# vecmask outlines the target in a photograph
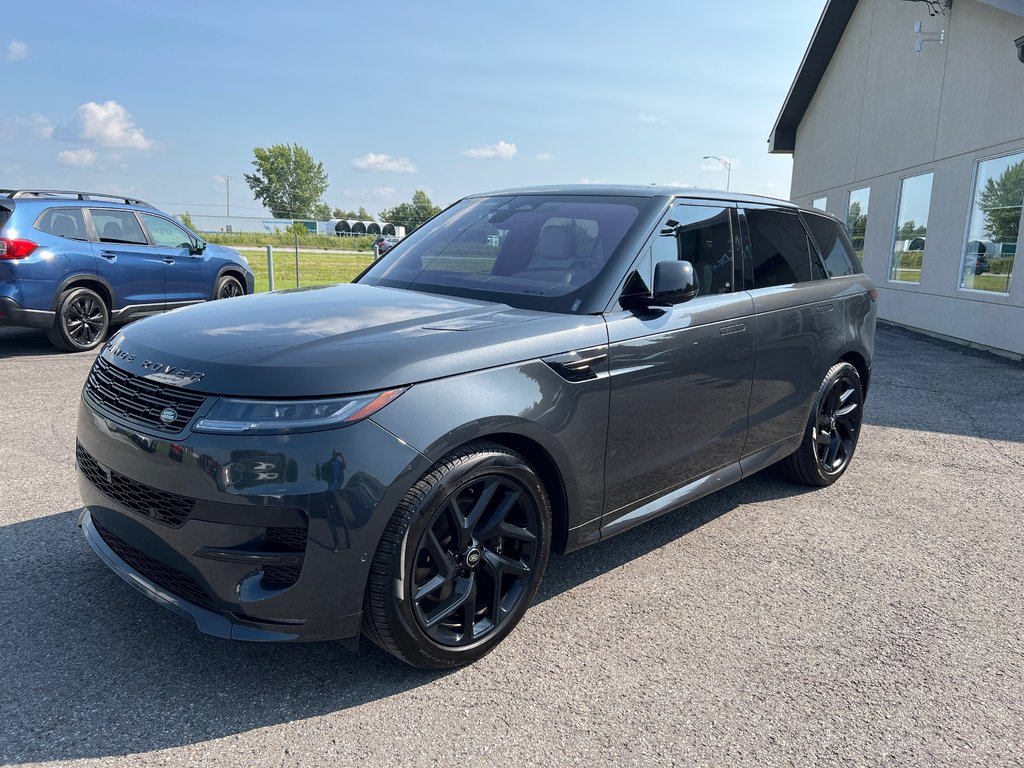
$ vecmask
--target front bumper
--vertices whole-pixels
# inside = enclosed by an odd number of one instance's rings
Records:
[[[11,298],[0,296],[0,326],[13,326],[46,329],[52,327],[55,317],[54,311],[27,309]]]
[[[109,414],[101,413],[83,398],[79,412],[77,458],[79,489],[85,509],[81,524],[88,543],[114,572],[155,602],[195,622],[200,632],[225,638],[259,641],[299,641],[355,638],[359,633],[366,579],[380,536],[399,500],[425,469],[424,457],[369,420],[338,430],[281,436],[241,437],[183,432],[175,438],[138,429]],[[327,466],[335,455],[344,457],[344,471]]]

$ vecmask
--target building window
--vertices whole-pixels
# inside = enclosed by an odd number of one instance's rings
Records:
[[[862,188],[850,191],[848,202],[846,218],[846,227],[858,258],[862,263],[865,238],[868,219],[870,188]]]
[[[960,288],[1008,294],[1021,222],[1022,204],[1024,200],[1024,152],[978,162],[970,220],[962,263]]]
[[[812,207],[818,210],[827,211],[827,197],[823,197],[813,200]]]
[[[932,172],[902,179],[897,218],[888,280],[893,281],[915,283],[919,283],[923,265],[933,177]]]

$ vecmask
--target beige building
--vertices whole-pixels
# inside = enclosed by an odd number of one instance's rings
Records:
[[[856,246],[863,251],[864,268],[878,284],[881,319],[1018,356],[1024,355],[1024,264],[1014,270],[1024,197],[1024,0],[829,0],[769,139],[770,152],[793,154],[792,200],[827,210],[846,222]]]

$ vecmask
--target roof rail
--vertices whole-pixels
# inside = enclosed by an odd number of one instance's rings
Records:
[[[154,208],[156,207],[139,199],[113,194],[60,190],[34,189],[23,189],[19,190],[7,189],[0,189],[0,195],[11,199],[30,198],[70,198],[84,201],[93,200],[109,200],[128,204]]]

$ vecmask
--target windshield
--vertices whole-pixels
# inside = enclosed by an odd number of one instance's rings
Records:
[[[643,219],[639,213],[653,202],[647,198],[552,195],[526,195],[516,196],[473,198],[461,201],[412,233],[362,276],[357,282],[490,300],[518,307],[560,312],[576,312],[594,279],[604,270],[634,224]]]

